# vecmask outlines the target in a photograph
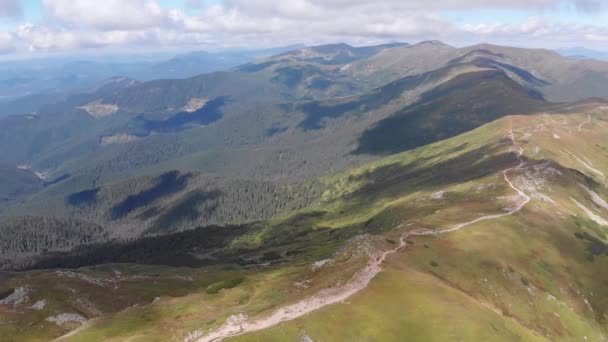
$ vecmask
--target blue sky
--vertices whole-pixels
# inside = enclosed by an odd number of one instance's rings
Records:
[[[369,44],[395,40],[413,42],[429,39],[438,39],[454,45],[463,45],[484,42],[531,47],[553,48],[579,46],[608,51],[608,0],[435,0],[426,2],[412,0],[190,0],[0,0],[0,53],[7,55],[22,55],[55,52],[74,53],[86,50],[117,49],[142,51],[146,49],[191,48],[219,49],[238,47],[266,47],[298,43],[313,44],[342,41],[353,44]]]

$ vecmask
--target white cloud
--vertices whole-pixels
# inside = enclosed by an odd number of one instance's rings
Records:
[[[590,48],[604,44],[608,29],[600,25],[586,26],[547,20],[555,10],[601,11],[608,1],[587,0],[435,0],[426,2],[410,0],[225,0],[219,4],[207,6],[200,0],[183,0],[185,7],[200,9],[199,14],[193,15],[176,8],[163,8],[157,0],[43,0],[46,17],[38,23],[25,25],[7,35],[4,45],[28,47],[32,50],[65,50],[92,47],[204,45],[208,47],[257,47],[299,43],[311,44],[343,41],[356,44],[369,44],[393,40],[413,42],[428,39],[445,40],[449,43],[462,44],[485,41],[521,45],[541,44],[546,47],[588,44]],[[474,11],[478,9],[526,9],[531,18],[519,23],[493,18],[463,24],[450,21],[444,14],[454,10]]]
[[[604,32],[602,33],[590,33],[584,34],[585,39],[596,42],[601,42],[605,43],[608,42],[608,32]]]
[[[451,24],[432,12],[407,9],[397,2],[388,1],[384,3],[366,4],[350,7],[321,6],[306,0],[296,0],[282,3],[276,6],[271,6],[277,2],[266,0],[256,0],[252,1],[227,1],[224,6],[211,6],[198,17],[187,16],[180,11],[173,11],[170,16],[175,25],[182,26],[185,30],[199,32],[219,32],[223,34],[249,36],[256,35],[261,38],[290,39],[298,38],[302,40],[329,40],[337,38],[387,37],[392,36],[404,38],[425,35],[436,35],[450,29]]]
[[[14,36],[10,33],[4,32],[0,32],[0,53],[5,53],[12,52],[15,48],[15,41]]]
[[[563,6],[569,6],[581,10],[596,10],[602,8],[606,8],[606,0],[458,0],[435,0],[431,1],[409,0],[384,0],[380,1],[368,0],[296,0],[280,2],[273,0],[224,0],[225,7],[230,8],[237,8],[245,10],[250,13],[256,12],[269,13],[274,11],[281,12],[285,12],[284,9],[303,8],[314,8],[328,10],[342,10],[348,8],[365,7],[389,5],[396,6],[405,10],[416,10],[435,11],[458,10],[493,9],[553,9]]]
[[[606,50],[608,38],[608,27],[570,23],[558,23],[548,22],[545,18],[534,16],[518,24],[491,23],[472,25],[462,25],[462,32],[458,34],[454,34],[455,37],[460,37],[463,41],[468,43],[479,42],[490,42],[498,44],[523,46],[526,47],[542,47],[549,48],[582,46],[602,50]]]
[[[156,1],[150,0],[42,0],[46,10],[50,16],[67,24],[102,30],[127,30],[157,27],[162,25],[167,13]]]
[[[28,24],[24,24],[19,27],[15,34],[21,41],[26,43],[30,51],[45,50],[65,50],[83,48],[90,48],[112,46],[124,46],[154,44],[158,42],[158,30],[125,30],[102,31],[80,30],[76,31],[63,28],[52,28]]]
[[[201,15],[195,17],[186,15],[178,10],[172,12],[171,17],[174,24],[189,32],[203,32],[234,41],[242,41],[249,37],[261,42],[274,40],[287,43],[301,42],[308,43],[310,38],[317,42],[344,40],[358,42],[390,39],[412,41],[427,39],[444,39],[458,42],[482,40],[491,41],[494,37],[514,41],[530,41],[530,37],[546,37],[545,43],[550,44],[552,39],[565,43],[563,38],[571,39],[572,44],[578,44],[577,39],[585,39],[584,33],[589,29],[566,23],[559,25],[548,23],[542,16],[551,16],[554,10],[565,8],[587,10],[596,6],[602,6],[599,0],[469,0],[458,1],[448,0],[421,1],[407,0],[296,0],[280,2],[273,0],[225,0],[223,4],[207,8]],[[538,14],[519,24],[507,24],[498,18],[492,22],[478,22],[461,26],[451,22],[439,14],[451,10],[490,9],[511,8],[534,9]],[[596,26],[595,31],[602,30]]]

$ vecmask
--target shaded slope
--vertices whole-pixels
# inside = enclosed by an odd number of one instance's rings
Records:
[[[359,146],[355,153],[379,154],[390,154],[424,145],[432,142],[449,138],[506,115],[531,113],[547,106],[546,102],[541,98],[525,89],[502,72],[498,71],[481,71],[458,76],[452,80],[422,95],[421,100],[388,118],[381,121],[375,126],[366,131],[359,139]]]
[[[478,65],[472,63],[454,64],[442,68],[417,75],[409,76],[389,83],[364,94],[335,99],[296,103],[291,110],[303,112],[306,116],[304,120],[299,123],[297,127],[307,130],[319,129],[325,126],[325,121],[346,116],[361,116],[367,113],[384,112],[384,116],[391,115],[396,109],[401,109],[417,101],[424,101],[423,95],[432,89],[455,78],[456,76],[474,72],[485,71],[496,68],[489,65]]]
[[[6,165],[0,163],[0,203],[11,200],[17,197],[22,197],[37,191],[43,187],[43,181],[31,171],[18,169],[17,167]]]

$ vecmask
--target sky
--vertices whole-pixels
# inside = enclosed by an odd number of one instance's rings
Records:
[[[232,48],[264,48],[295,44],[309,45],[342,42],[358,45],[364,45],[396,41],[413,43],[424,40],[439,40],[455,46],[488,43],[516,46],[547,48],[583,47],[608,51],[608,0],[349,0],[0,0],[0,54],[4,56],[32,56],[54,53],[74,54],[89,51],[110,51],[114,50],[138,52],[179,48],[217,50]]]

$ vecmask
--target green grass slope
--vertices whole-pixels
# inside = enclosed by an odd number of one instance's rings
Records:
[[[563,341],[602,340],[605,335],[606,305],[604,298],[608,290],[602,271],[606,266],[607,194],[603,175],[608,159],[606,144],[600,135],[605,134],[608,110],[583,106],[578,114],[506,118],[456,138],[422,149],[414,160],[424,160],[433,147],[444,147],[468,141],[474,146],[482,138],[482,145],[509,133],[510,128],[524,149],[527,166],[514,176],[515,182],[533,199],[523,210],[511,216],[477,223],[459,231],[432,237],[411,238],[405,250],[390,258],[383,272],[365,289],[346,303],[333,305],[306,316],[270,329],[234,338],[243,341],[299,339],[306,336],[313,340],[353,340],[362,341],[411,339],[417,341],[477,340],[487,338],[499,340],[556,340]],[[442,228],[492,211],[491,207],[508,198],[500,178],[490,173],[484,177],[472,177],[471,181],[441,186],[442,195],[420,192],[416,196],[388,201],[385,206],[403,214],[406,227]],[[400,164],[405,156],[414,157],[414,152],[393,157],[332,181],[351,195],[362,190],[368,183],[352,183],[353,179],[390,165]],[[412,206],[423,208],[431,199],[448,207],[435,207],[432,214],[422,217],[405,213]],[[359,220],[377,210],[366,210],[363,205],[353,208]],[[495,197],[481,197],[489,188]],[[466,144],[458,151],[467,154]]]

